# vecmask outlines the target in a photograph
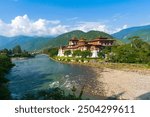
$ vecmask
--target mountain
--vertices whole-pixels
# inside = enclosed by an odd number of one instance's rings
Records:
[[[94,39],[98,37],[104,37],[113,38],[112,36],[104,32],[96,31],[92,31],[86,32],[88,33],[78,30],[74,30],[76,31],[73,31],[66,33],[60,35],[56,37],[32,37],[24,36],[8,37],[4,37],[0,36],[0,49],[1,49],[5,48],[10,49],[16,46],[16,45],[20,45],[22,48],[23,49],[28,50],[28,51],[44,49],[44,48],[57,47],[65,45],[67,45],[69,40],[74,37],[78,38],[81,39],[79,38],[84,38],[88,40],[90,40]],[[120,43],[118,40],[117,43]]]
[[[0,47],[6,44],[11,41],[11,39],[7,37],[1,36],[0,37]]]
[[[51,39],[53,38],[51,37],[35,37],[21,36],[18,36],[14,37],[7,37],[1,38],[0,36],[0,40],[1,40],[6,42],[2,44],[2,42],[0,41],[1,45],[0,43],[0,49],[5,48],[11,49],[12,48],[17,45],[19,45],[23,48],[21,49],[30,50],[37,50],[45,48],[46,43]]]
[[[103,37],[114,38],[112,36],[106,33],[98,31],[90,31],[86,33],[82,31],[78,30],[74,30],[76,31],[73,31],[66,33],[63,34],[58,36],[55,38],[49,41],[48,45],[46,46],[51,47],[57,47],[65,45],[67,45],[69,40],[73,37],[80,38],[78,39],[83,38],[84,38],[88,40],[90,40],[94,39],[98,37]]]
[[[150,42],[150,25],[146,25],[148,26],[142,26],[129,28],[122,30],[121,31],[114,34],[112,34],[112,36],[117,38],[125,42],[127,42],[129,37],[138,36],[142,38],[144,40],[148,42]]]

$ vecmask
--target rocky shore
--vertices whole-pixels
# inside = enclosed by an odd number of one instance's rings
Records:
[[[148,70],[138,71],[116,70],[117,69],[104,68],[103,71],[101,69],[93,67],[93,69],[97,75],[97,80],[103,84],[104,92],[106,97],[109,97],[113,99],[127,99],[131,100],[136,99],[142,99],[140,100],[146,99],[150,99],[150,71]]]

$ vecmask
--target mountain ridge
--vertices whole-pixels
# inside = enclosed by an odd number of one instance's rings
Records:
[[[122,30],[116,33],[112,34],[112,36],[117,38],[125,42],[128,42],[128,38],[135,36],[139,36],[140,37],[145,41],[150,42],[150,25],[146,25],[144,26],[138,26],[125,29]]]
[[[68,32],[60,35],[56,37],[52,40],[50,40],[48,44],[50,45],[47,47],[57,47],[65,45],[67,45],[69,40],[73,37],[75,37],[79,39],[82,38],[86,38],[84,39],[90,40],[94,39],[98,37],[104,37],[113,38],[112,36],[104,32],[91,30],[92,31],[86,32],[84,32],[80,30],[73,30],[75,31]]]
[[[9,39],[9,41],[8,41],[4,44],[0,44],[0,49],[1,49],[5,48],[10,49],[17,45],[20,45],[23,49],[28,50],[38,50],[44,48],[44,45],[53,37],[37,37],[33,36],[35,37],[23,36],[17,36],[15,37],[6,37],[5,36],[5,41]],[[4,40],[4,39],[0,39],[0,40]]]

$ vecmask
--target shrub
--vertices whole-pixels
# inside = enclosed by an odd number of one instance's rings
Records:
[[[68,56],[71,55],[71,50],[68,50],[64,52],[64,55]]]
[[[82,51],[81,54],[82,58],[87,58],[87,57],[92,55],[91,51],[85,50],[87,51]]]

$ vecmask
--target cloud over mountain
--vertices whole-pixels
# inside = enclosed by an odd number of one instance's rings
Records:
[[[61,24],[63,23],[59,20],[53,20],[39,19],[35,21],[32,20],[26,15],[22,16],[18,16],[12,20],[11,21],[10,23],[6,23],[2,20],[0,20],[0,35],[7,36],[15,36],[19,35],[36,36],[41,36],[54,35],[58,35],[69,31],[76,30],[81,30],[86,32],[92,30],[105,31],[103,32],[111,33],[116,31],[120,31],[120,30],[125,28],[126,24],[124,27],[115,29],[114,30],[110,30],[108,26],[99,22],[77,22],[73,25],[69,25]]]
[[[85,32],[87,32],[91,30],[96,30],[105,32],[109,32],[108,27],[105,25],[99,22],[80,22],[73,28],[84,31]]]

